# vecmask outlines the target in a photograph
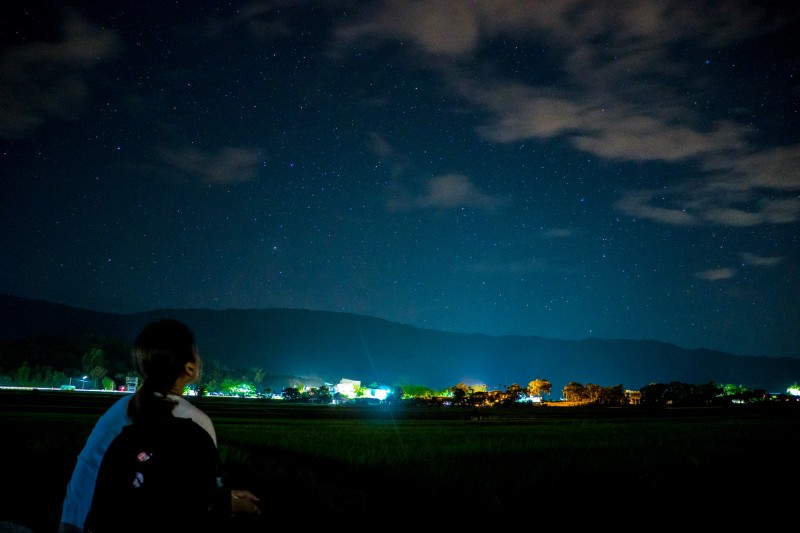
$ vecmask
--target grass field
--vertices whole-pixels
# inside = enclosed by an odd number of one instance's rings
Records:
[[[795,519],[794,505],[781,502],[796,500],[800,411],[797,405],[747,406],[707,409],[668,409],[656,413],[635,407],[604,409],[533,406],[484,410],[443,408],[308,406],[288,405],[275,401],[206,398],[194,400],[215,421],[222,459],[235,485],[253,490],[262,497],[263,516],[238,520],[231,527],[237,531],[264,531],[286,524],[307,528],[347,523],[359,528],[460,526],[526,524],[531,527],[592,528],[602,531],[674,530],[695,526],[737,526],[757,520],[759,530]],[[56,531],[64,490],[77,455],[96,420],[116,396],[86,393],[38,393],[0,393],[0,422],[3,428],[3,474],[0,520],[21,524],[39,532]]]

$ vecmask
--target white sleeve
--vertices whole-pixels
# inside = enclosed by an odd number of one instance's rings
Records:
[[[182,397],[170,395],[170,397],[178,400],[178,404],[173,411],[173,415],[180,418],[189,418],[206,430],[211,437],[216,447],[217,444],[217,439],[214,427],[210,418],[201,410]]]

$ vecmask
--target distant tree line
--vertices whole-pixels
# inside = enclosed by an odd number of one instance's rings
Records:
[[[141,377],[134,369],[131,353],[132,343],[115,338],[92,334],[85,334],[68,337],[38,337],[22,341],[10,341],[0,342],[0,386],[13,386],[55,388],[76,383],[75,379],[82,381],[84,375],[90,387],[114,390],[125,385],[128,377]],[[261,368],[236,369],[227,367],[212,358],[206,358],[204,364],[201,381],[197,385],[199,390],[207,393],[241,389],[243,385],[260,390],[278,388],[278,392],[285,385],[300,386],[308,379],[293,376],[269,375]]]
[[[120,383],[124,384],[126,375],[136,375],[131,370],[130,344],[118,339],[96,335],[86,334],[72,337],[39,337],[22,341],[7,341],[0,344],[0,385],[29,386],[47,388],[56,388],[68,384],[74,379],[85,376],[98,387]]]
[[[40,337],[23,341],[0,342],[0,386],[56,388],[73,383],[76,378],[83,383],[91,381],[92,387],[113,390],[125,384],[128,377],[141,377],[132,369],[131,344],[119,339],[90,334],[70,337]],[[197,393],[202,395],[213,394],[263,396],[278,394],[288,401],[318,403],[330,403],[350,400],[334,392],[326,383],[306,383],[307,378],[269,375],[259,368],[231,369],[210,358],[205,362],[201,380],[196,386]],[[486,385],[468,385],[462,382],[441,391],[414,384],[395,385],[386,401],[411,400],[419,404],[466,406],[470,407],[511,405],[522,401],[551,395],[552,384],[546,379],[536,378],[523,387],[515,383],[489,391]],[[752,390],[734,384],[722,385],[711,383],[697,385],[678,382],[646,384],[638,391],[637,404],[656,408],[670,405],[683,406],[706,406],[726,404],[734,401],[747,402],[793,399],[788,394],[774,398],[765,390]],[[572,404],[587,405],[622,406],[632,403],[622,385],[608,386],[570,382],[561,391],[564,400]]]

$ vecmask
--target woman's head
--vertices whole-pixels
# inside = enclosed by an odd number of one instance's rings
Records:
[[[152,391],[166,393],[173,389],[176,382],[183,377],[188,384],[199,379],[200,361],[196,347],[194,335],[190,328],[181,322],[173,319],[165,319],[152,322],[146,325],[136,339],[133,350],[134,360],[139,372],[143,377],[144,381]]]

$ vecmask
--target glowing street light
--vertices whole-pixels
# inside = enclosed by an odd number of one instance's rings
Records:
[[[82,379],[80,378],[76,378],[77,380],[82,382],[82,389],[85,389],[85,384],[87,380],[88,382],[88,376],[86,375],[84,375]]]

